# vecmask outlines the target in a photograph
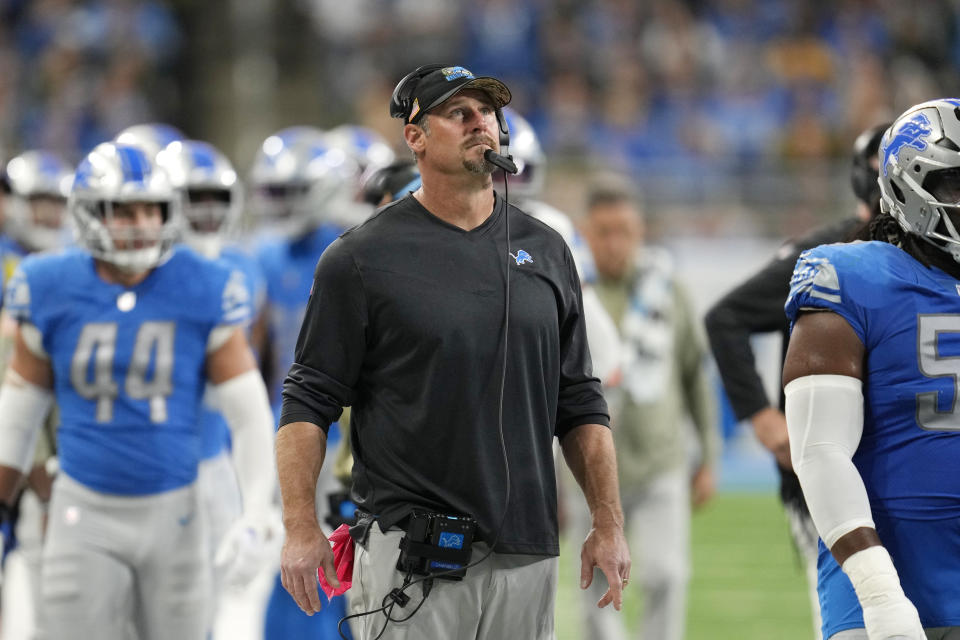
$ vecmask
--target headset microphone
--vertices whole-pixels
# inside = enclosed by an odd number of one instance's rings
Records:
[[[484,153],[484,157],[487,161],[508,173],[513,174],[517,174],[519,170],[515,163],[513,161],[511,156],[505,156],[496,152],[491,149],[487,149]]]

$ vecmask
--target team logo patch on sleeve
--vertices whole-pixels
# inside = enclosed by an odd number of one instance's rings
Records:
[[[29,308],[31,298],[29,284],[25,275],[22,270],[17,269],[8,282],[4,294],[4,306],[15,318],[24,319],[29,315]]]
[[[252,314],[250,293],[246,283],[246,279],[241,271],[233,271],[230,276],[223,290],[222,302],[223,318],[226,322],[235,323],[249,320]]]
[[[790,293],[788,298],[787,305],[799,296],[805,294],[810,297],[817,298],[838,304],[842,301],[840,293],[839,277],[835,268],[827,258],[817,257],[807,252],[802,253],[794,270],[790,285]]]

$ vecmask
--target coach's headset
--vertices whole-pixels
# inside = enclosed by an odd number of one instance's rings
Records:
[[[413,99],[414,93],[420,80],[431,73],[451,65],[435,64],[430,64],[419,67],[402,78],[396,86],[392,94],[390,105],[390,116],[401,119],[406,123],[411,123],[410,116],[413,106]],[[518,170],[511,156],[488,149],[484,154],[485,160],[509,173],[516,174]],[[498,134],[500,151],[505,152],[509,146],[509,129],[505,117],[501,108],[497,108],[495,112],[498,125]],[[419,114],[417,119],[424,117],[426,109]]]
[[[511,487],[510,472],[503,427],[503,405],[507,365],[510,298],[510,264],[507,260],[506,265],[503,343],[503,355],[498,406],[498,427],[505,472],[505,502],[502,516],[493,540],[484,556],[460,568],[451,569],[413,580],[405,579],[404,585],[385,595],[379,608],[345,616],[338,621],[338,631],[342,638],[347,638],[341,626],[349,619],[383,612],[387,619],[377,638],[382,636],[389,622],[400,622],[410,619],[424,603],[430,591],[433,578],[466,570],[481,563],[492,554],[502,532],[508,510]],[[419,67],[399,81],[393,92],[390,104],[390,115],[409,124],[414,92],[419,81],[430,73],[450,65],[432,64]],[[504,217],[507,252],[510,256],[509,203],[507,173],[518,174],[518,169],[510,156],[487,149],[484,153],[484,159],[503,170],[504,192]],[[413,611],[404,618],[391,618],[391,613],[395,604],[404,607],[411,598],[403,592],[416,583],[424,583],[424,597]],[[509,145],[509,128],[501,108],[495,110],[498,126],[499,150],[506,151]],[[419,115],[423,117],[425,111]]]

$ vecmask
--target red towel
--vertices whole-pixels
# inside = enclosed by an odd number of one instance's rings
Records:
[[[329,537],[332,548],[337,577],[341,586],[334,588],[327,582],[321,567],[316,570],[321,588],[329,599],[335,596],[345,593],[352,585],[352,577],[354,561],[354,542],[349,533],[349,528],[346,524],[341,524]]]

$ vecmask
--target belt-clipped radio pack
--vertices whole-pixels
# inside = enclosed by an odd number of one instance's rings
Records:
[[[399,544],[401,551],[397,564],[397,570],[405,573],[409,572],[419,575],[435,575],[439,578],[454,580],[461,580],[467,571],[463,568],[470,562],[472,544],[477,524],[471,516],[455,516],[419,511],[414,511],[408,521],[405,535]]]

